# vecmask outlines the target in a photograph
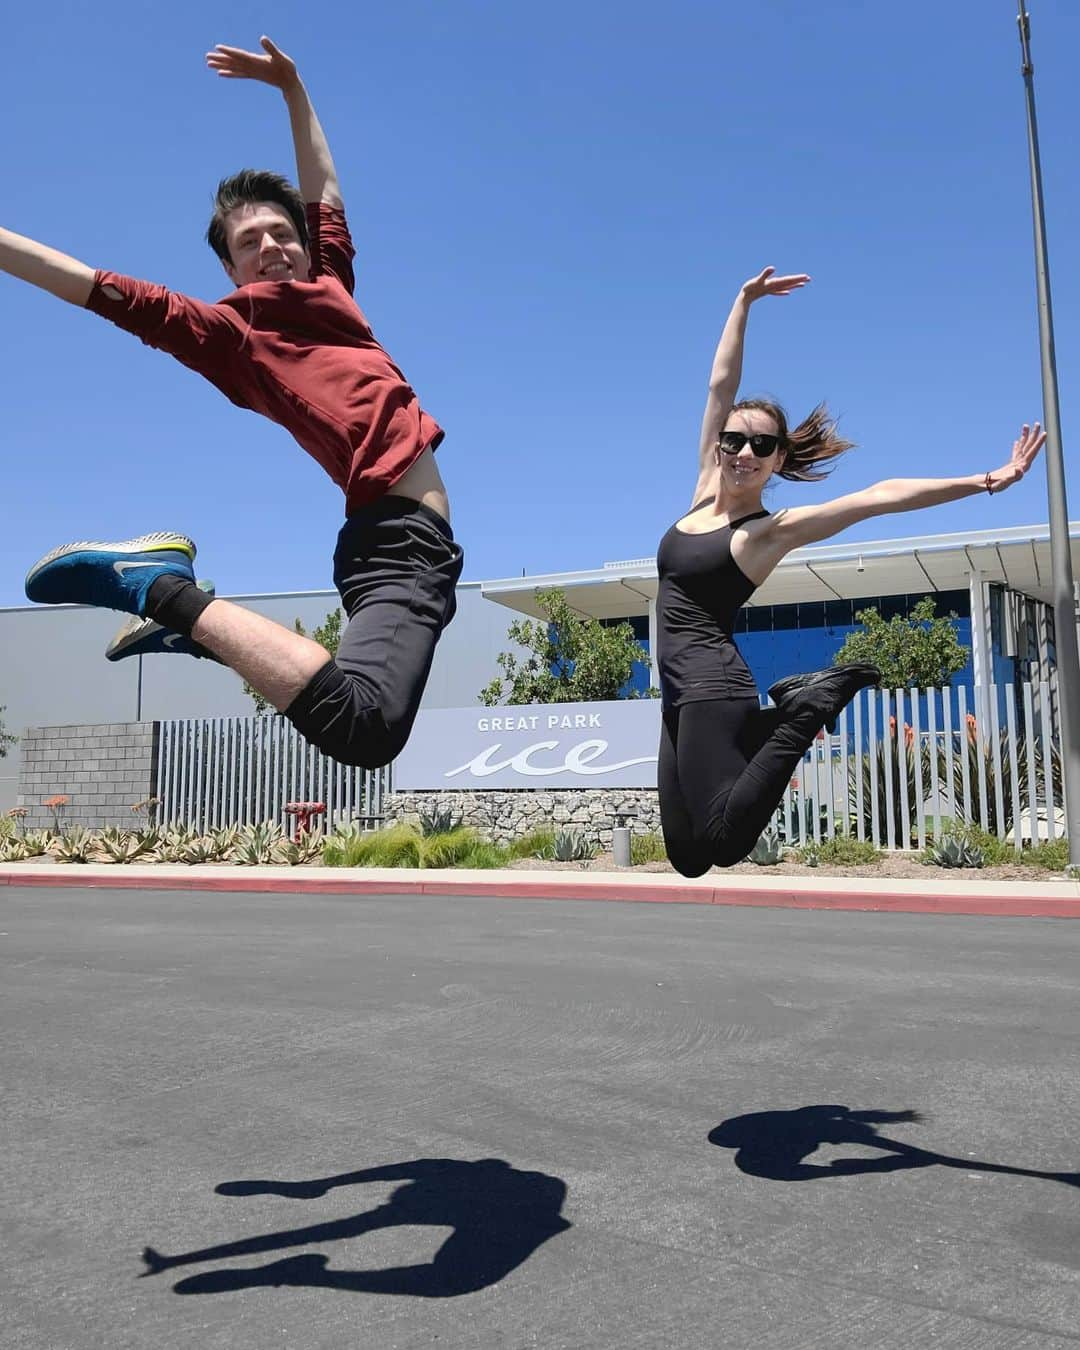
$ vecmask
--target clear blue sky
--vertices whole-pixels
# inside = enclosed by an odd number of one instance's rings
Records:
[[[796,420],[825,397],[859,447],[824,489],[781,484],[772,503],[813,500],[888,476],[979,472],[1002,461],[1018,425],[1041,410],[1024,119],[1014,0],[888,5],[853,0],[551,1],[541,6],[467,0],[362,4],[79,4],[63,1],[15,9],[6,21],[3,223],[84,259],[213,299],[230,289],[202,237],[216,179],[247,164],[293,171],[285,110],[274,90],[211,77],[201,58],[216,41],[253,47],[264,30],[298,61],[332,143],[359,252],[358,297],[379,336],[448,433],[439,455],[467,558],[467,580],[584,567],[653,553],[661,532],[689,503],[707,368],[734,291],[764,264],[813,274],[807,292],[758,305],[752,318],[744,390],[778,394]],[[229,593],[327,587],[341,494],[281,429],[236,408],[193,374],[96,318],[0,276],[4,328],[0,604],[20,604],[25,568],[55,543],[176,527],[198,539],[201,571]],[[1068,141],[1080,120],[1080,10],[1073,0],[1031,0],[1067,452],[1080,464],[1072,376],[1080,351],[1080,185]],[[1040,470],[1009,494],[867,523],[850,539],[1044,522],[1045,480]],[[1080,473],[1072,472],[1072,516],[1080,515]]]

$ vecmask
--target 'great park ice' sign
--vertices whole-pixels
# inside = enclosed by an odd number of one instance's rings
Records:
[[[431,710],[419,713],[409,743],[394,764],[393,781],[396,790],[546,788],[655,787],[661,706],[658,700],[622,700],[613,702]]]

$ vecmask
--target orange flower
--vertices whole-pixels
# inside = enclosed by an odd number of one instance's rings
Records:
[[[975,743],[977,737],[977,720],[973,714],[969,713],[965,715],[966,731],[969,742]]]
[[[49,808],[54,809],[65,806],[70,803],[70,796],[63,794],[59,794],[44,800],[43,805]]]

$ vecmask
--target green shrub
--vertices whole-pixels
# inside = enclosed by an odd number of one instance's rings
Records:
[[[1063,871],[1069,862],[1068,839],[1059,838],[1052,841],[1044,841],[1024,850],[1020,860],[1031,865],[1051,871]]]
[[[549,860],[554,858],[555,840],[555,831],[548,827],[541,827],[532,830],[510,842],[508,853],[511,859],[535,858]]]
[[[872,842],[841,836],[836,836],[830,839],[822,839],[820,844],[806,846],[799,851],[800,860],[811,866],[819,865],[848,866],[871,864],[879,861],[882,853]],[[809,862],[808,854],[816,854],[817,862]]]
[[[327,866],[350,867],[396,867],[419,868],[421,864],[422,836],[409,825],[397,824],[377,831],[367,831],[357,835],[336,834],[327,839],[323,849],[323,861]]]
[[[630,842],[631,865],[639,865],[656,862],[663,862],[667,860],[667,853],[662,836],[655,833],[632,834]]]
[[[457,865],[463,868],[480,869],[494,869],[504,865],[508,857],[507,851],[487,841],[477,839],[468,852],[464,854]]]
[[[427,868],[449,868],[466,865],[462,860],[481,842],[475,830],[469,827],[459,825],[456,829],[423,838],[421,850],[421,865]]]

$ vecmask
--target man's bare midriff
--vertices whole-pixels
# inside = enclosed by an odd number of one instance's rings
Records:
[[[447,492],[436,463],[434,451],[428,446],[401,478],[397,480],[387,494],[401,496],[416,500],[437,513],[446,520],[450,521],[450,512]]]

